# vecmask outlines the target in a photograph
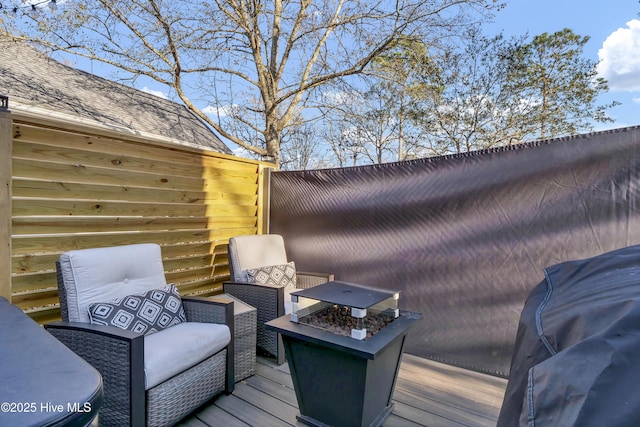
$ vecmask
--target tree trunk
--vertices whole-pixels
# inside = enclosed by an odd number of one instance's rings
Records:
[[[267,152],[267,158],[264,160],[272,162],[276,165],[276,168],[279,168],[280,164],[281,144],[281,137],[282,131],[275,123],[267,121],[267,131],[265,132],[265,136]]]

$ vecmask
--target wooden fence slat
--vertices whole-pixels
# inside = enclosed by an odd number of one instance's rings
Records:
[[[11,274],[17,277],[21,274],[50,271],[55,268],[55,262],[59,259],[60,253],[49,253],[47,254],[40,254],[35,256],[31,255],[13,255],[11,258],[12,267]]]
[[[208,191],[203,189],[195,191],[168,189],[156,189],[152,191],[148,188],[118,185],[108,185],[64,182],[60,181],[51,181],[33,180],[15,177],[12,184],[14,197],[47,198],[80,199],[95,199],[98,195],[101,200],[152,202],[157,203],[206,203],[210,201],[221,201],[256,205],[258,196],[250,191],[250,187],[241,186],[247,193],[232,193],[230,188],[212,188]]]
[[[256,218],[252,216],[235,216],[219,216],[214,219],[205,217],[154,217],[150,216],[142,218],[134,217],[114,217],[110,216],[98,217],[51,216],[39,217],[18,217],[13,220],[13,235],[46,234],[57,234],[80,233],[99,232],[112,229],[117,226],[118,231],[148,231],[198,229],[215,227],[220,228],[239,228],[244,227],[253,228],[256,224]]]
[[[29,309],[23,309],[32,319],[41,324],[49,323],[60,319],[60,313],[59,304],[44,306],[40,306]]]
[[[198,280],[182,285],[178,285],[181,295],[188,295],[196,293],[199,294],[207,294],[211,295],[222,292],[222,284],[223,280],[228,280],[228,275],[227,277],[221,276],[222,277],[216,276],[206,279]]]
[[[237,171],[249,174],[257,174],[257,165],[269,163],[235,157],[231,160],[228,155],[176,146],[165,146],[146,141],[132,141],[129,135],[118,138],[51,128],[23,122],[16,122],[14,126],[14,140],[19,142],[45,144],[74,149],[84,149],[112,155],[116,157],[125,153],[137,153],[138,157],[145,159],[172,162],[177,162],[198,167],[202,166],[222,168],[231,171]]]
[[[229,192],[251,194],[257,190],[257,183],[248,179],[241,180],[229,177],[209,175],[205,177],[196,176],[192,177],[175,176],[168,174],[158,174],[146,172],[135,172],[75,164],[69,164],[23,159],[13,159],[13,176],[19,178],[26,178],[48,180],[76,183],[90,183],[106,185],[133,186],[137,187],[194,191],[224,189]]]
[[[213,254],[217,257],[221,255],[227,256],[227,251],[228,241],[224,239],[219,239],[209,242],[183,242],[176,244],[166,244],[162,246],[163,259],[183,258],[187,256],[205,254]],[[247,229],[244,234],[251,234],[251,229]]]
[[[117,156],[110,155],[100,152],[76,149],[66,149],[58,146],[18,141],[13,146],[13,159],[48,162],[71,165],[80,165],[86,168],[92,167],[134,172],[143,172],[155,174],[167,174],[171,176],[180,176],[188,178],[199,177],[222,177],[229,180],[235,180],[249,182],[255,182],[255,173],[253,168],[249,169],[236,171],[213,166],[185,164],[172,160],[152,160],[141,157],[139,151],[131,151],[131,146],[128,153],[121,153]]]
[[[122,216],[145,217],[156,217],[160,216],[173,217],[201,217],[214,216],[218,217],[231,216],[254,216],[257,210],[257,206],[213,202],[208,204],[144,203],[109,201],[89,201],[69,199],[36,199],[15,197],[13,201],[12,214],[17,217],[25,217],[34,215],[41,216],[103,216],[118,217]],[[117,227],[117,220],[112,224]]]
[[[12,299],[12,303],[23,309],[33,308],[39,306],[43,306],[59,304],[58,295],[58,291],[57,287],[58,286],[44,289],[38,289],[37,292],[28,292],[14,293]]]
[[[35,254],[52,251],[57,252],[62,252],[66,250],[125,245],[140,243],[174,244],[189,243],[208,243],[211,249],[216,240],[225,239],[238,235],[249,234],[255,234],[256,229],[231,229],[208,229],[150,232],[119,232],[87,234],[77,234],[45,236],[19,236],[12,239],[14,255],[19,254]]]
[[[144,172],[158,174],[168,174],[188,177],[201,176],[204,172],[204,166],[186,165],[177,162],[159,161],[155,159],[152,163],[147,159],[141,158],[139,153],[112,155],[108,153],[82,149],[74,149],[45,144],[29,143],[18,140],[14,145],[13,155],[14,159],[20,159],[32,161],[39,161],[73,165],[81,165],[85,167],[92,167],[114,169],[125,171]]]
[[[222,252],[208,251],[199,250],[197,245],[180,245],[175,247],[191,247],[192,249],[185,249],[180,253],[176,250],[169,251],[164,247],[163,252],[179,253],[180,257],[168,258],[164,258],[164,267],[168,271],[205,265],[213,265],[216,269],[225,268],[228,264],[228,259],[226,251]],[[29,255],[16,255],[11,257],[12,265],[11,273],[15,276],[30,273],[47,272],[54,271],[56,262],[59,258],[61,253],[48,253],[35,256]],[[210,242],[207,247],[211,246]]]

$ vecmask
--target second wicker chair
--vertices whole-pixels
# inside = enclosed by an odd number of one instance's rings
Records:
[[[234,237],[229,240],[229,261],[231,276],[231,282],[224,283],[224,292],[234,296],[257,309],[258,324],[257,329],[257,347],[276,358],[277,364],[285,363],[284,347],[280,335],[265,329],[264,323],[289,313],[290,309],[289,294],[293,289],[305,289],[334,279],[333,274],[301,272],[295,271],[295,265],[287,258],[283,236],[272,234],[266,235],[251,235]],[[295,278],[295,288],[288,279],[292,273]]]

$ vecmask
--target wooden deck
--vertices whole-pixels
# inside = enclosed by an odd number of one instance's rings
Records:
[[[507,381],[503,379],[404,354],[393,398],[395,405],[392,414],[385,420],[384,427],[439,426],[446,427],[469,426],[495,426]],[[208,406],[180,424],[184,427],[238,427],[254,426],[258,427],[305,426],[295,419],[298,412],[296,397],[287,365],[277,366],[271,360],[258,357],[257,374],[237,383],[233,394],[220,396]]]

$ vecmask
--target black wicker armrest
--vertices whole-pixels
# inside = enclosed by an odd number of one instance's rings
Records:
[[[280,351],[282,345],[282,341],[275,332],[266,330],[264,324],[285,314],[284,303],[284,287],[277,287],[269,285],[256,284],[243,282],[223,282],[223,291],[256,308],[257,316],[257,346],[269,353],[278,356],[278,364],[284,363],[284,350]]]
[[[114,327],[84,323],[59,321],[51,323],[45,325],[46,330],[99,371],[103,378],[105,396],[119,396],[118,401],[110,401],[106,398],[100,413],[107,410],[118,420],[122,421],[122,425],[145,425],[145,411],[135,410],[131,408],[145,408],[144,357],[144,335]]]
[[[283,286],[278,286],[241,282],[223,282],[223,291],[258,309],[257,310],[257,346],[276,357],[278,365],[284,363],[284,351],[282,340],[275,331],[270,331],[265,328],[265,323],[285,315],[285,295]],[[317,273],[303,273],[297,272],[297,288],[303,289],[308,288],[333,280],[333,275]]]
[[[72,322],[59,321],[50,323],[44,325],[45,329],[72,350],[83,357],[85,353],[90,358],[94,356],[92,353],[103,354],[102,350],[96,348],[96,345],[110,349],[113,344],[125,346],[135,352],[139,351],[142,355],[144,350],[144,335],[119,328],[111,326],[98,325],[80,322]],[[122,353],[122,357],[129,357],[130,351]],[[118,357],[119,353],[115,352],[113,357]],[[106,362],[121,363],[116,361],[108,361]],[[94,341],[88,344],[88,340]]]
[[[232,301],[223,301],[213,300],[206,297],[182,297],[182,301],[186,317],[188,321],[208,323],[212,323],[225,324],[229,326],[233,329],[233,316],[234,310]]]
[[[241,282],[223,282],[223,291],[256,308],[258,313],[258,324],[260,324],[284,315],[284,286],[278,286]]]
[[[224,324],[228,326],[231,334],[231,339],[227,349],[226,371],[227,375],[225,392],[230,395],[233,391],[235,386],[235,375],[234,322],[234,308],[233,301],[225,301],[215,300],[204,297],[182,297],[182,302],[187,320],[192,322],[211,323]]]
[[[296,282],[299,289],[305,289],[313,287],[323,283],[335,280],[333,274],[314,272],[302,272],[298,271],[296,274],[297,278]]]

